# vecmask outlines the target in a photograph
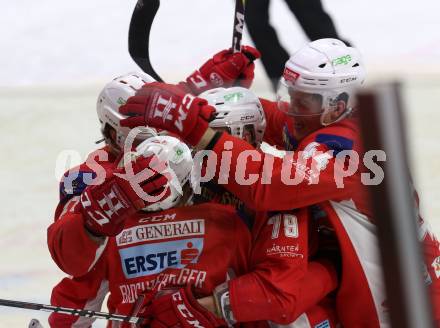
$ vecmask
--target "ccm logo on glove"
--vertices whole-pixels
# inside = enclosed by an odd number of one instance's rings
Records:
[[[149,118],[161,118],[165,125],[166,121],[172,121],[174,116],[170,113],[177,107],[178,103],[174,101],[172,96],[167,98],[163,97],[161,93],[156,93],[153,99],[153,106],[154,110]],[[188,115],[188,112],[195,97],[187,93],[183,98],[180,106],[178,110],[178,115],[174,122],[174,126],[178,129],[179,132],[183,132],[183,123],[186,119]]]
[[[180,290],[172,295],[172,298],[175,302],[177,308],[180,313],[186,320],[189,325],[196,327],[203,327],[200,323],[190,311],[185,304],[185,303],[181,294]]]
[[[181,88],[174,85],[154,82],[144,85],[134,96],[129,98],[126,104],[120,107],[120,113],[129,116],[121,121],[121,126],[133,128],[139,126],[149,126],[168,131],[178,135],[185,142],[191,145],[197,145],[208,128],[208,124],[215,114],[215,109],[207,103],[205,99],[195,97],[190,94],[184,94]]]

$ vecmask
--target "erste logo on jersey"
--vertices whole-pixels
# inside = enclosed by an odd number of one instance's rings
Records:
[[[187,239],[177,240],[153,244],[144,244],[119,250],[122,266],[125,277],[129,279],[157,274],[168,268],[173,268],[180,269],[191,263],[197,263],[200,255],[203,249],[204,238],[191,238]]]

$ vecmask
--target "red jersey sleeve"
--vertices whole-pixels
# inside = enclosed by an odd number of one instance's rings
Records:
[[[47,233],[47,238],[49,250],[53,259],[60,269],[73,276],[81,276],[89,272],[98,259],[100,258],[105,248],[108,238],[101,245],[94,241],[88,236],[84,228],[79,196],[76,196],[69,200],[59,218],[49,226]]]
[[[76,309],[86,309],[96,311],[100,311],[105,297],[109,290],[108,280],[106,278],[106,262],[101,260],[97,264],[92,271],[81,277],[73,277],[65,278],[53,288],[51,296],[51,305],[57,306],[68,307]],[[49,320],[50,327],[62,328],[81,327],[91,327],[94,319],[69,315],[60,313],[53,313],[49,316]]]
[[[111,169],[115,164],[116,158],[108,150],[106,146],[105,148],[98,149],[92,152],[84,163],[68,170],[62,177],[59,186],[59,204],[64,204],[73,197],[81,194],[87,186],[93,183],[99,183],[99,181],[103,181],[106,175],[106,169]],[[60,207],[58,207],[55,216],[56,219],[59,215],[59,211]]]
[[[98,183],[104,179],[106,175],[106,170],[111,170],[115,164],[116,158],[109,153],[108,149],[105,147],[92,152],[88,157],[86,162],[67,171],[63,176],[59,185],[59,202],[55,211],[55,222],[50,225],[47,231],[47,240],[49,250],[53,259],[60,269],[73,276],[81,276],[87,273],[97,261],[104,251],[107,240],[101,245],[91,239],[86,233],[83,226],[83,215],[80,209],[80,196],[87,186],[93,183]]]
[[[287,324],[293,321],[310,307],[316,304],[337,286],[336,274],[323,264],[315,263],[308,264],[308,231],[307,209],[302,209],[296,212],[275,214],[268,219],[255,240],[251,258],[251,272],[229,281],[230,300],[233,314],[236,320],[240,322],[263,320],[269,320],[281,324]]]
[[[419,238],[422,244],[423,257],[424,261],[424,272],[425,284],[427,285],[432,305],[434,319],[436,323],[436,326],[440,326],[440,244],[428,222],[421,217],[419,207],[419,197],[414,188],[415,207],[417,215],[418,221]]]
[[[212,149],[218,157],[216,175],[219,184],[224,184],[225,188],[234,194],[248,206],[258,211],[283,210],[303,207],[321,202],[330,199],[342,199],[351,198],[355,192],[359,192],[360,174],[358,173],[344,177],[342,172],[346,161],[336,158],[325,145],[315,142],[310,143],[313,147],[306,147],[303,152],[291,152],[282,159],[256,150],[245,141],[222,132],[221,136]],[[223,156],[231,157],[231,163],[228,167],[225,163]]]

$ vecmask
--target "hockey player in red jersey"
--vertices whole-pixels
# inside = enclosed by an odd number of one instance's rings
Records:
[[[173,316],[168,313],[183,303],[198,321],[210,327],[225,326],[224,318],[228,323],[267,320],[285,323],[293,319],[292,314],[285,311],[294,302],[297,308],[304,311],[336,286],[334,273],[327,272],[325,266],[317,264],[309,265],[309,274],[304,276],[303,269],[307,260],[307,238],[291,238],[283,233],[274,239],[275,222],[261,221],[257,240],[252,248],[251,228],[229,208],[210,203],[193,206],[182,206],[189,201],[188,182],[192,164],[190,149],[173,137],[159,136],[149,139],[138,146],[136,158],[156,156],[163,162],[167,162],[175,176],[168,185],[169,195],[165,198],[123,218],[123,225],[117,214],[127,210],[122,206],[126,190],[121,188],[121,196],[106,196],[104,206],[99,200],[101,196],[110,195],[105,189],[108,181],[98,186],[87,187],[81,195],[70,199],[65,212],[48,229],[48,241],[53,259],[61,269],[75,277],[88,276],[86,288],[90,291],[110,292],[108,306],[111,313],[130,314],[138,295],[145,290],[160,290],[168,286],[194,285],[193,291],[181,288],[173,294],[155,298],[147,309],[154,327],[169,327],[179,323],[184,327],[185,317],[177,313]],[[193,297],[210,297],[215,287],[225,282],[228,269],[232,269],[237,276],[227,283],[228,294],[221,293],[219,303],[219,318],[198,304]],[[308,222],[301,217],[308,213],[299,211],[290,216],[292,229],[291,234],[306,234]],[[112,190],[118,190],[118,182],[111,182]],[[183,196],[179,196],[177,189],[180,185],[184,191]],[[176,292],[180,298],[175,300]]]
[[[266,127],[266,118],[260,101],[256,95],[251,91],[242,87],[233,87],[229,88],[217,88],[204,91],[200,96],[216,109],[215,118],[209,122],[209,126],[215,130],[220,131],[224,131],[231,135],[244,140],[251,145],[259,149],[262,142]],[[236,208],[239,215],[248,222],[255,221],[254,215],[262,215],[269,216],[268,220],[273,220],[276,227],[280,213],[276,213],[256,212],[247,206],[233,194],[218,184],[211,180],[206,182],[201,185],[200,193],[194,195],[194,201],[197,203],[209,201],[224,204],[232,205]],[[327,298],[311,308],[293,323],[288,327],[300,327],[306,323],[313,327],[328,321],[329,328],[335,326],[337,321],[335,313],[335,307],[333,298]],[[319,250],[319,239],[317,236],[317,228],[314,224],[309,222],[309,260],[323,250]],[[305,213],[310,216],[313,212],[311,208],[303,211],[304,215],[303,219],[307,219]],[[332,249],[331,252],[325,255],[336,252]],[[288,276],[285,281],[289,281]],[[289,214],[283,213],[288,216]]]
[[[90,155],[89,160],[77,170],[68,173],[61,184],[61,201],[56,212],[56,222],[48,229],[48,241],[52,256],[58,265],[74,277],[64,279],[53,291],[52,304],[81,308],[85,307],[97,310],[108,290],[112,293],[109,303],[109,310],[129,314],[139,292],[145,289],[172,284],[192,283],[196,285],[196,295],[203,296],[212,293],[212,288],[224,281],[226,269],[221,270],[219,258],[234,268],[239,277],[229,282],[230,302],[219,309],[232,307],[235,320],[246,321],[269,319],[282,323],[290,321],[321,299],[336,286],[335,272],[328,264],[310,263],[306,277],[304,270],[307,259],[307,238],[286,239],[282,234],[276,241],[271,236],[277,222],[256,221],[259,242],[250,249],[250,231],[234,212],[215,205],[202,205],[198,210],[191,207],[161,212],[162,208],[176,205],[176,193],[172,192],[158,203],[143,206],[156,212],[135,214],[132,209],[139,200],[126,183],[117,178],[126,171],[116,167],[117,155],[123,147],[126,135],[120,131],[118,123],[122,116],[112,109],[119,107],[114,103],[123,103],[131,90],[146,82],[138,76],[132,75],[114,80],[98,98],[98,110],[107,144],[112,145]],[[203,239],[203,257],[200,249],[200,240],[189,241],[180,245],[181,236],[159,238],[150,242],[145,241],[149,233],[160,234],[155,230],[172,229],[183,231],[196,227],[196,223],[184,226],[182,222],[189,220],[173,218],[172,213],[200,217],[196,212],[213,217],[203,227],[212,231],[209,238],[199,231],[199,237],[189,232],[190,239]],[[91,321],[54,313],[50,319],[51,327],[89,326]],[[177,305],[172,300],[162,298],[151,308],[157,311],[151,314],[157,320],[172,320],[168,312],[161,313],[158,307]],[[161,175],[157,174],[143,183],[143,191],[156,190],[162,192]],[[298,235],[307,236],[305,224],[308,220],[300,219],[308,213],[297,212],[298,223],[290,222]],[[147,248],[158,248],[156,257],[127,256],[136,250],[143,251]],[[104,199],[114,204],[108,208],[96,199],[112,191],[113,195]],[[240,227],[239,231],[217,232],[214,228],[231,229],[233,225]],[[228,256],[226,250],[237,248],[237,257]],[[135,173],[139,173],[141,168],[137,158],[134,163]],[[113,219],[114,213],[122,210],[123,218]],[[299,313],[285,312],[285,308],[292,309],[292,302]],[[93,179],[101,179],[101,184],[88,186]],[[175,245],[179,249],[167,251],[168,243]],[[215,259],[215,271],[209,265],[209,258]],[[164,266],[153,273],[147,267]],[[190,297],[187,291],[180,290],[182,297]],[[211,316],[198,308],[203,318]],[[143,137],[149,131],[143,130],[139,136]],[[122,262],[123,253],[128,257]],[[134,235],[140,240],[133,242]],[[264,262],[264,270],[259,266]],[[300,284],[292,284],[302,279]],[[152,161],[151,156],[144,160]],[[273,306],[267,307],[269,301]]]
[[[208,104],[214,106],[216,111],[215,118],[209,122],[209,126],[215,130],[220,131],[224,131],[231,135],[244,140],[258,149],[262,141],[266,127],[266,120],[263,108],[257,96],[251,91],[243,87],[232,87],[230,88],[217,88],[208,90],[202,93],[200,97],[207,100]],[[252,216],[256,212],[247,207],[234,195],[212,180],[204,182],[203,178],[201,185],[201,191],[195,193],[194,197],[195,203],[206,202],[215,202],[234,206],[244,216]]]
[[[119,158],[124,148],[125,141],[131,129],[119,126],[120,119],[124,117],[116,109],[146,83],[155,82],[153,78],[143,72],[132,72],[116,78],[107,84],[99,94],[96,107],[105,146],[91,153],[84,164],[66,171],[60,183],[59,194],[59,202],[55,211],[55,220],[67,213],[72,205],[78,202],[78,198],[88,185],[102,183],[107,171],[115,169]],[[107,293],[107,289],[104,282],[98,289],[91,288],[96,284],[93,271],[85,275],[65,278],[52,290],[51,304],[70,307],[85,308],[97,311],[101,309],[101,305]],[[83,318],[62,314],[54,313],[49,318],[50,327],[63,328],[71,327],[74,323],[77,327],[88,327],[92,324],[93,320],[89,318]],[[135,144],[154,135],[155,130],[141,128],[136,135]],[[88,232],[70,236],[76,244],[90,243]],[[77,258],[77,253],[72,249],[72,258]]]
[[[182,92],[173,86],[161,84],[152,84],[143,88],[120,111],[134,116],[123,121],[123,125],[130,127],[148,125],[168,130],[181,136],[184,140],[200,149],[210,149],[218,158],[215,174],[218,182],[222,162],[226,157],[230,164],[229,179],[223,179],[224,186],[247,205],[257,210],[286,210],[314,205],[316,220],[326,233],[335,235],[339,244],[342,260],[342,280],[337,295],[338,314],[343,325],[350,327],[385,327],[389,325],[386,304],[386,298],[374,222],[372,222],[363,184],[376,183],[363,165],[359,165],[359,157],[377,177],[381,175],[373,162],[363,157],[354,107],[354,91],[364,81],[365,71],[358,51],[335,39],[323,39],[312,42],[295,53],[288,61],[281,81],[278,102],[261,100],[268,124],[266,141],[287,151],[296,150],[281,160],[255,151],[254,147],[242,140],[209,128],[208,123],[214,111],[204,100]],[[253,68],[246,64],[248,48],[241,55],[222,52],[222,60],[213,58],[184,83],[192,93],[198,94],[202,85],[206,88],[213,85],[212,73],[218,78],[213,81],[231,85],[246,72],[245,76],[253,76],[247,71]],[[435,264],[440,256],[438,242],[432,233],[423,233],[422,237],[425,248],[426,283],[430,285],[436,321],[440,319],[438,275]],[[166,111],[165,117],[162,105],[157,99],[168,103],[174,110]],[[245,65],[235,65],[239,56]],[[193,82],[197,76],[198,84]]]

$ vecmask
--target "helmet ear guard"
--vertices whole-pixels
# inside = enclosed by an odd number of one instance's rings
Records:
[[[365,76],[365,70],[359,52],[354,48],[346,46],[342,41],[335,39],[321,39],[310,43],[296,52],[286,63],[283,75],[280,81],[277,94],[278,108],[294,116],[299,115],[293,111],[290,104],[290,95],[294,92],[301,92],[305,94],[314,94],[322,96],[321,124],[326,125],[334,123],[349,115],[352,111],[355,104],[354,94],[357,88],[364,82]],[[340,101],[345,103],[346,112],[329,121],[327,117],[334,116],[329,114],[338,109],[336,104]],[[318,113],[313,113],[310,115],[315,115]]]
[[[321,114],[320,121],[323,126],[325,126],[336,123],[349,116],[353,111],[353,107],[348,107],[349,94],[346,92],[342,92],[335,98],[331,99],[331,105]]]

